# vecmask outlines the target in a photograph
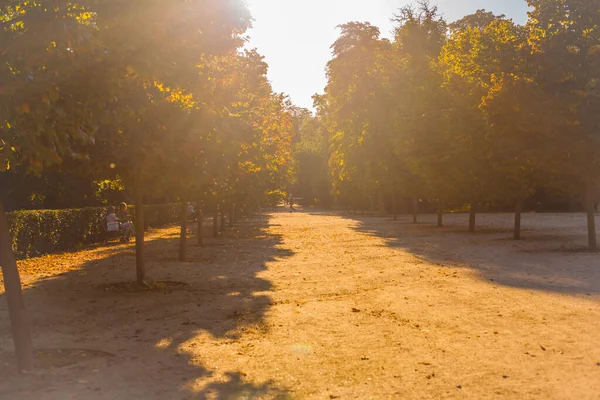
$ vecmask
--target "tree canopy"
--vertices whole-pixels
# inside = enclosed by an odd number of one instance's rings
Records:
[[[328,66],[328,85],[319,100],[319,119],[330,134],[330,165],[333,188],[338,202],[362,207],[367,204],[384,211],[397,205],[398,197],[412,197],[413,205],[437,203],[440,209],[471,209],[471,230],[475,229],[475,211],[479,204],[514,204],[519,211],[523,200],[542,187],[569,193],[586,190],[588,216],[593,213],[593,198],[598,184],[599,68],[600,47],[598,1],[530,0],[529,22],[521,27],[505,16],[481,10],[448,24],[430,2],[424,1],[402,9],[392,18],[397,23],[393,40],[381,39],[379,29],[367,23],[353,22],[341,26],[341,35],[332,47],[333,57]],[[595,248],[595,230],[590,216],[590,247]]]

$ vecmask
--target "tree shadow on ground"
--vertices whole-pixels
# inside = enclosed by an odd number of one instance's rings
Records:
[[[249,384],[244,382],[243,374],[236,372],[234,373],[226,373],[227,380],[223,382],[215,382],[211,383],[199,394],[200,398],[231,399],[240,400],[262,398],[279,399],[283,400],[292,399],[292,397],[288,391],[279,388],[271,382],[268,382],[258,385]]]
[[[200,348],[209,352],[221,346],[233,347],[249,331],[264,331],[270,329],[264,318],[270,307],[272,284],[258,275],[268,268],[268,263],[291,256],[292,252],[282,247],[280,237],[269,232],[269,218],[261,216],[241,221],[218,238],[204,237],[205,247],[196,246],[194,236],[189,241],[189,262],[176,262],[178,239],[173,235],[175,228],[165,231],[162,238],[154,238],[146,244],[147,275],[157,281],[175,281],[189,284],[185,289],[132,292],[114,292],[106,290],[106,284],[132,280],[135,275],[135,256],[133,246],[118,246],[96,249],[96,256],[82,264],[80,268],[36,282],[26,289],[25,296],[34,329],[35,348],[70,348],[103,350],[115,356],[107,359],[96,358],[84,364],[35,372],[35,376],[18,376],[10,374],[11,379],[0,380],[0,398],[43,398],[54,399],[79,398],[93,399],[98,398],[253,398],[259,395],[280,398],[286,392],[271,383],[245,383],[242,372],[221,370],[217,365],[207,365]],[[0,304],[0,354],[11,346],[6,306],[3,300]],[[5,369],[10,364],[3,359]],[[204,235],[210,230],[207,223]]]
[[[477,232],[473,234],[468,233],[468,213],[445,216],[445,225],[442,229],[435,226],[436,215],[420,216],[420,224],[410,224],[412,217],[400,216],[398,221],[389,221],[382,218],[347,215],[341,217],[353,220],[354,230],[384,239],[387,246],[404,250],[440,266],[469,268],[475,271],[479,278],[497,285],[559,293],[585,295],[600,294],[600,271],[597,266],[599,254],[581,251],[586,242],[586,232],[585,217],[571,214],[531,214],[523,216],[523,236],[525,240],[513,241],[510,227],[514,217],[510,214],[479,214],[477,222]]]

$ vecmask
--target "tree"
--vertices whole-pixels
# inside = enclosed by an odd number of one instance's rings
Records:
[[[179,125],[174,121],[190,121],[185,113],[208,104],[214,94],[213,67],[220,58],[234,53],[243,43],[241,36],[249,26],[249,15],[243,5],[236,1],[215,3],[202,0],[190,1],[176,0],[165,7],[163,1],[150,2],[137,0],[122,7],[101,7],[96,14],[96,24],[104,27],[99,34],[108,51],[98,72],[104,85],[96,95],[107,100],[107,115],[100,131],[103,148],[98,161],[114,165],[125,184],[133,189],[136,208],[136,264],[138,282],[143,283],[145,279],[143,252],[143,197],[149,186],[162,184],[155,176],[165,176],[157,172],[166,170],[181,159],[181,147],[174,151],[172,144],[187,143],[183,137],[190,134],[188,127]]]
[[[479,13],[462,19],[460,24],[454,26],[452,34],[442,51],[440,62],[445,78],[445,85],[452,96],[452,106],[449,110],[451,129],[454,134],[453,142],[459,143],[455,164],[461,172],[458,176],[457,186],[471,203],[470,231],[475,231],[475,211],[480,199],[492,200],[504,197],[505,193],[516,194],[516,206],[519,210],[523,198],[533,189],[532,174],[533,163],[530,151],[524,145],[517,118],[512,113],[510,118],[505,118],[510,108],[498,107],[486,118],[485,111],[491,111],[489,99],[510,86],[502,88],[502,83],[515,79],[525,80],[527,71],[523,68],[522,52],[525,45],[523,30],[508,20],[488,14]]]
[[[453,34],[457,32],[463,32],[475,28],[473,29],[483,30],[491,24],[492,22],[506,19],[505,15],[501,15],[497,16],[491,12],[489,12],[484,9],[480,9],[473,14],[468,15],[454,22],[449,25],[450,29]]]
[[[554,160],[554,164],[570,182],[575,182],[585,190],[585,206],[588,222],[588,242],[590,250],[596,251],[597,247],[593,195],[598,184],[600,159],[598,127],[600,123],[600,15],[598,11],[600,4],[599,0],[527,0],[532,9],[527,27],[528,39],[532,47],[529,63],[532,70],[532,78],[539,89],[542,97],[538,99],[538,104],[547,104],[553,112],[552,118],[545,120],[544,126],[556,148],[562,150],[560,156]]]
[[[0,110],[0,168],[7,170],[19,164],[38,172],[51,165],[61,163],[64,157],[80,158],[75,149],[78,143],[91,141],[96,125],[88,110],[96,100],[84,94],[67,96],[68,91],[73,88],[74,82],[85,77],[88,58],[97,54],[86,12],[72,3],[62,4],[42,0],[37,2],[17,1],[2,5],[0,16],[2,23],[0,35],[0,46],[3,50],[0,54],[0,97],[2,106]],[[17,266],[11,247],[11,242],[3,206],[0,205],[0,262],[5,280],[5,286],[19,370],[29,370],[33,369],[33,353],[31,337]]]
[[[330,180],[328,175],[322,172],[328,168],[329,150],[329,140],[327,131],[322,119],[318,116],[308,115],[303,115],[297,123],[298,129],[296,136],[297,140],[294,146],[293,152],[294,168],[294,175],[295,181],[293,185],[293,192],[304,198],[305,204],[317,204],[328,206],[330,194]]]
[[[425,197],[437,199],[438,207],[438,226],[442,225],[443,200],[456,197],[453,172],[454,152],[447,127],[446,112],[449,103],[447,93],[442,87],[442,76],[436,68],[436,63],[445,40],[446,24],[439,14],[437,7],[431,5],[426,1],[418,2],[418,7],[404,7],[394,19],[397,23],[394,45],[396,71],[394,80],[395,94],[395,111],[392,115],[396,117],[395,149],[403,164],[402,171],[403,183],[415,206],[417,197]],[[416,222],[416,207],[413,207],[414,218]]]
[[[93,148],[101,169],[111,165],[120,171],[125,183],[133,188],[137,208],[136,221],[139,228],[136,241],[138,282],[144,281],[143,254],[143,194],[144,180],[161,161],[160,145],[164,139],[171,106],[163,87],[175,88],[179,91],[201,92],[206,82],[198,78],[198,68],[206,55],[234,51],[243,44],[242,33],[248,28],[250,19],[246,8],[238,1],[219,2],[178,0],[169,2],[135,0],[127,2],[116,0],[65,2],[43,0],[32,2],[23,0],[5,3],[1,10],[2,34],[0,38],[2,63],[1,96],[0,164],[5,170],[21,163],[36,171],[53,164],[61,164],[66,156],[83,161],[87,158],[83,151]],[[24,369],[32,368],[31,338],[26,321],[17,268],[12,256],[6,223],[0,223],[3,267],[19,366]],[[92,146],[95,137],[100,138],[100,147]]]
[[[388,41],[379,39],[379,29],[367,23],[352,22],[341,26],[341,36],[332,46],[334,57],[328,64],[328,82],[325,99],[331,134],[331,153],[330,164],[335,195],[341,200],[355,206],[362,203],[363,199],[370,199],[372,206],[377,196],[382,197],[383,181],[385,173],[385,166],[377,150],[382,148],[380,139],[384,133],[383,121],[379,118],[376,102],[383,100],[380,95],[384,85],[382,63],[385,48],[390,46]]]

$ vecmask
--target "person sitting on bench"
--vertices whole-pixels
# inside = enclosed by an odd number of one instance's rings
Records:
[[[118,232],[120,229],[119,218],[117,217],[115,213],[115,209],[112,205],[107,208],[106,217],[105,215],[106,228],[107,232]]]
[[[127,204],[123,202],[120,205],[120,211],[116,214],[120,223],[120,227],[122,232],[121,242],[129,242],[131,237],[133,233],[133,226],[130,220],[130,216],[127,210]]]

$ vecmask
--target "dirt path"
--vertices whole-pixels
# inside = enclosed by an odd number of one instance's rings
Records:
[[[187,290],[135,293],[106,292],[102,284],[132,279],[132,249],[123,246],[85,251],[64,264],[62,275],[40,279],[26,274],[28,304],[32,311],[37,348],[70,348],[103,350],[113,356],[104,356],[89,352],[90,361],[71,366],[41,370],[33,377],[0,376],[0,399],[243,399],[260,398],[321,399],[412,399],[465,398],[600,399],[600,351],[598,347],[600,311],[600,280],[597,254],[556,251],[585,232],[567,218],[550,228],[528,216],[530,241],[516,244],[506,240],[506,216],[482,217],[483,234],[473,236],[461,232],[462,217],[452,217],[443,232],[432,227],[370,218],[351,219],[334,215],[284,212],[244,222],[221,238],[208,240],[205,248],[192,247],[189,263],[176,263],[176,229],[157,231],[148,247],[149,274],[158,280],[174,280],[191,284]],[[10,345],[4,300],[0,305],[0,345],[6,349]],[[43,259],[57,274],[56,256]]]

